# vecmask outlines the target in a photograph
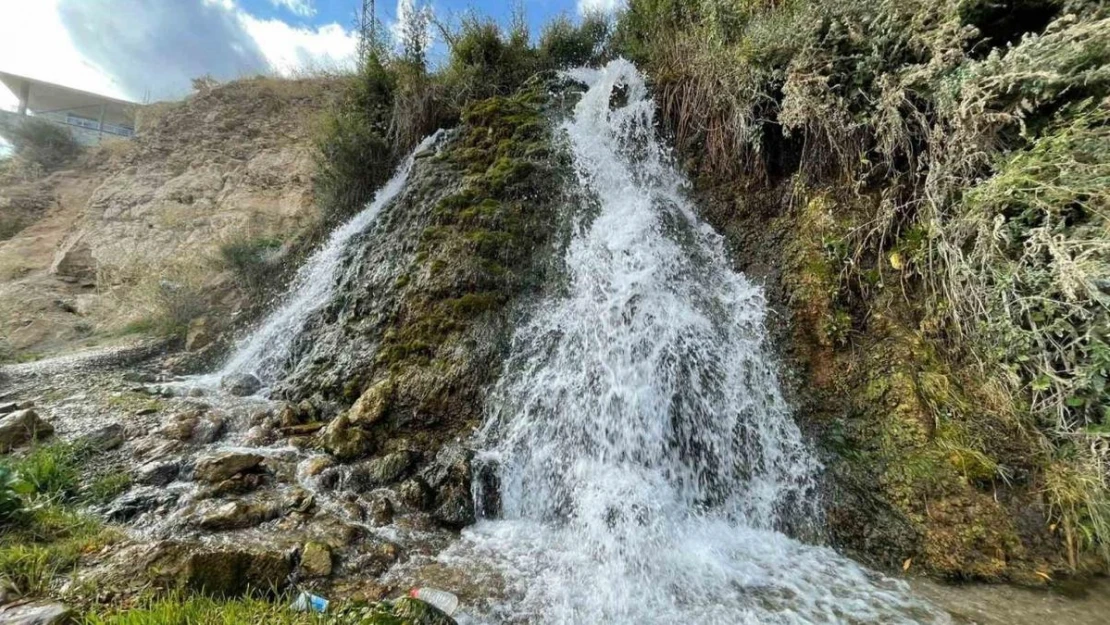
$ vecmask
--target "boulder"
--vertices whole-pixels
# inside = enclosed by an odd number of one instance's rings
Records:
[[[105,511],[105,516],[110,520],[118,522],[126,522],[145,512],[167,505],[175,503],[178,495],[167,492],[163,489],[149,487],[135,489],[119,497]]]
[[[41,419],[33,409],[23,409],[14,411],[0,419],[0,453],[5,453],[16,447],[32,441],[47,437],[53,434],[54,430],[53,426]]]
[[[388,497],[376,497],[371,502],[369,508],[369,515],[371,523],[375,526],[379,527],[388,525],[393,522],[394,514],[393,504]]]
[[[97,451],[109,451],[117,448],[121,446],[125,440],[124,429],[119,423],[113,423],[102,427],[81,437],[79,442],[83,445]]]
[[[373,449],[373,440],[369,433],[357,427],[353,427],[346,416],[340,416],[332,421],[323,432],[323,445],[325,449],[342,461],[351,461],[367,456]]]
[[[405,477],[419,457],[417,452],[406,450],[388,454],[352,469],[345,484],[351,489],[357,491],[364,491],[394,483]]]
[[[212,324],[208,317],[200,317],[192,320],[189,324],[186,335],[185,347],[186,351],[193,352],[204,348],[211,344],[213,340],[213,335]]]
[[[0,624],[5,625],[64,625],[75,622],[75,613],[63,604],[51,602],[36,602],[17,605],[10,605],[0,608]]]
[[[234,452],[227,452],[199,459],[193,473],[195,480],[211,483],[218,483],[228,479],[239,473],[253,469],[262,462],[263,457],[257,454]]]
[[[190,590],[220,597],[240,596],[251,590],[279,590],[287,585],[292,569],[292,562],[287,554],[279,551],[240,549],[232,549],[217,551],[203,551],[189,554],[178,580]]]
[[[393,382],[387,379],[372,386],[368,389],[357,399],[348,412],[348,417],[352,423],[367,426],[380,421],[387,411],[393,398]]]
[[[304,545],[301,557],[300,567],[303,575],[309,578],[320,578],[330,576],[333,568],[331,549],[328,546],[318,542],[310,542]]]
[[[473,452],[460,446],[452,445],[441,449],[434,462],[424,469],[419,475],[428,486],[432,494],[432,516],[439,524],[456,529],[475,523],[475,512],[473,498],[471,494]]]
[[[93,256],[91,248],[85,238],[85,231],[80,231],[76,235],[70,236],[56,253],[49,272],[65,281],[83,283],[91,282],[95,284],[97,269],[97,264]]]
[[[221,531],[250,528],[280,517],[284,511],[281,504],[277,502],[257,502],[249,503],[239,500],[224,503],[212,502],[203,502],[192,517],[192,524],[199,528],[211,531]]]
[[[220,383],[221,389],[234,396],[248,396],[257,393],[263,386],[261,381],[255,376],[251,374],[230,374],[222,379]]]
[[[139,467],[136,472],[135,481],[139,484],[153,486],[165,486],[176,480],[180,472],[180,464],[176,461],[166,461],[154,460]]]

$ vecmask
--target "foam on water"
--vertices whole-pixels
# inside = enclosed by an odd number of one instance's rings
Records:
[[[944,622],[945,618],[910,596],[904,584],[868,571],[829,549],[803,544],[779,531],[818,520],[814,477],[819,468],[792,419],[764,341],[765,302],[761,289],[731,269],[720,237],[699,220],[683,192],[684,182],[654,132],[654,105],[634,65],[619,59],[601,70],[576,70],[568,75],[590,87],[564,128],[574,158],[580,187],[597,205],[583,212],[565,256],[566,290],[544,302],[515,333],[510,357],[489,401],[487,419],[478,439],[482,456],[496,465],[501,516],[467,529],[461,542],[440,557],[449,562],[480,561],[497,569],[509,595],[504,603],[468,616],[469,622],[653,624]],[[612,107],[616,89],[627,103]]]
[[[285,367],[293,343],[311,314],[318,310],[331,299],[343,266],[344,253],[352,239],[367,229],[387,205],[404,189],[413,165],[415,155],[435,144],[442,134],[438,132],[423,141],[401,165],[395,174],[376,194],[374,199],[359,213],[343,225],[332,232],[328,240],[299,270],[289,293],[281,304],[253,331],[241,341],[221,371],[208,377],[217,382],[226,375],[247,373],[257,376],[267,387],[277,379]]]

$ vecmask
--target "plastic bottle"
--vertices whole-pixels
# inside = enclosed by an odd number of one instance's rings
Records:
[[[325,613],[329,604],[328,600],[322,597],[306,592],[301,592],[298,597],[292,605],[291,609],[298,612],[308,612]]]
[[[449,616],[453,615],[458,608],[459,604],[459,600],[455,594],[446,591],[430,588],[414,588],[409,591],[409,596],[424,602],[440,610]]]

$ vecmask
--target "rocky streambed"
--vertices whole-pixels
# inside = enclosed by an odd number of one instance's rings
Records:
[[[106,474],[127,475],[130,485],[123,493],[86,510],[120,531],[120,538],[98,552],[84,555],[74,579],[58,578],[51,594],[93,591],[92,599],[117,599],[152,589],[184,588],[222,596],[241,595],[251,589],[308,589],[324,596],[373,600],[400,593],[417,583],[442,583],[467,596],[465,576],[434,559],[475,516],[470,496],[471,456],[462,446],[446,446],[433,458],[403,447],[372,459],[339,466],[333,457],[316,449],[314,436],[323,429],[321,407],[308,400],[293,404],[214,389],[204,390],[169,371],[175,360],[156,345],[138,345],[3,369],[4,420],[35,421],[38,446],[60,441],[92,450],[81,468],[82,489]],[[12,439],[14,458],[24,453],[28,438]]]

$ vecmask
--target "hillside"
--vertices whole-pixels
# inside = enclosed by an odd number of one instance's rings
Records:
[[[10,163],[0,190],[0,205],[11,224],[0,246],[0,339],[6,359],[24,360],[118,338],[127,333],[179,331],[165,325],[185,324],[209,310],[219,311],[218,319],[227,319],[249,305],[253,292],[230,272],[222,252],[231,246],[268,251],[267,262],[278,265],[300,237],[310,233],[320,217],[313,203],[314,154],[313,129],[338,87],[331,79],[281,80],[258,78],[207,88],[181,102],[153,104],[139,111],[141,131],[133,141],[110,141],[48,172],[29,164]]]

